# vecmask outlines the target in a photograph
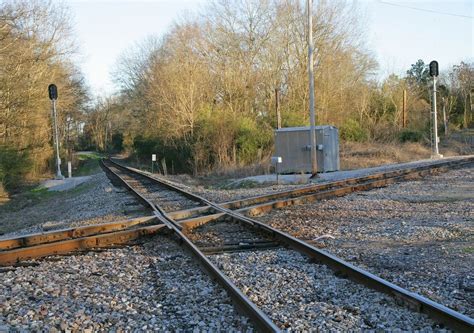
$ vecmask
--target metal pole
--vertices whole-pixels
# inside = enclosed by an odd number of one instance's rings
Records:
[[[56,103],[56,99],[53,99],[52,102],[53,112],[53,116],[54,136],[56,155],[56,162],[57,168],[56,179],[64,179],[64,178],[61,173],[60,164],[59,143],[58,133],[57,120]]]
[[[315,113],[314,106],[314,84],[313,61],[313,49],[312,24],[312,0],[307,0],[308,28],[308,64],[309,86],[309,97],[310,101],[309,105],[310,111],[310,128],[311,162],[311,172],[314,178],[317,174],[317,166],[316,143]]]
[[[277,185],[278,183],[279,185],[279,176],[278,163],[279,165],[278,160],[275,166],[276,176]]]
[[[436,76],[433,76],[433,84],[432,105],[432,115],[433,133],[432,154],[431,158],[436,158],[443,157],[439,154],[438,145],[438,139],[437,120],[437,116],[436,95],[437,92],[436,87],[436,80],[437,82]]]

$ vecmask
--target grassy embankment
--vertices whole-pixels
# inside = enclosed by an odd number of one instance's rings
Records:
[[[19,191],[10,197],[0,202],[0,233],[3,231],[1,225],[6,221],[1,221],[1,216],[2,212],[18,212],[26,206],[32,206],[49,200],[53,206],[55,198],[66,195],[73,197],[82,193],[92,186],[92,184],[86,182],[70,190],[61,192],[50,191],[46,188],[37,183],[33,184],[23,185]],[[99,162],[102,155],[95,152],[80,152],[76,154],[78,162],[77,166],[73,171],[73,177],[86,176],[96,174],[101,171]]]

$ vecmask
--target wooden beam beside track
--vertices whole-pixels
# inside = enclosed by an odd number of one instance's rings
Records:
[[[150,226],[98,235],[83,237],[57,242],[26,247],[0,252],[0,266],[11,266],[21,261],[40,258],[53,255],[59,255],[79,251],[84,251],[89,249],[113,246],[126,244],[143,236],[157,234],[164,226],[161,224]]]
[[[212,209],[208,206],[202,206],[198,207],[182,210],[167,213],[169,217],[176,221],[177,221],[195,216],[200,214],[209,212]]]
[[[145,217],[141,217],[109,223],[99,224],[58,230],[49,232],[32,234],[13,238],[0,240],[0,251],[22,247],[25,247],[71,239],[100,234],[118,231],[127,229],[133,226],[150,222],[154,220],[155,216],[147,216]]]

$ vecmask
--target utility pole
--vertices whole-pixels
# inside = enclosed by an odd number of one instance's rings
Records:
[[[402,127],[405,128],[406,128],[407,122],[406,112],[407,106],[407,96],[406,89],[404,89],[403,92],[403,96],[402,113]]]
[[[61,164],[59,150],[59,144],[58,129],[57,122],[56,101],[58,96],[57,89],[56,85],[52,84],[51,83],[48,87],[49,97],[52,102],[52,114],[53,118],[54,136],[54,144],[56,152],[56,164],[57,168],[56,173],[56,179],[64,179],[64,178],[61,173],[60,164]]]
[[[443,157],[443,156],[439,154],[438,143],[439,142],[437,126],[437,110],[436,95],[437,91],[436,88],[437,76],[439,75],[438,68],[438,61],[432,61],[429,66],[430,70],[430,75],[433,79],[432,100],[432,110],[431,114],[432,118],[432,150],[431,159],[435,159]]]
[[[316,140],[315,115],[314,102],[314,89],[313,54],[313,50],[312,21],[312,0],[307,0],[308,27],[308,65],[309,87],[309,97],[310,101],[309,105],[310,111],[310,135],[311,157],[311,168],[312,178],[317,177],[317,163]]]
[[[281,117],[279,105],[279,92],[278,88],[275,88],[275,105],[276,111],[277,125],[277,129],[280,129],[281,127]]]

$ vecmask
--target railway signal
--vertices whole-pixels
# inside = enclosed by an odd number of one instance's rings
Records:
[[[430,76],[435,77],[437,77],[439,74],[438,66],[438,62],[436,61],[431,61],[429,65]]]
[[[54,84],[49,84],[48,89],[49,97],[52,102],[52,114],[53,124],[54,138],[53,136],[55,150],[56,152],[56,164],[57,168],[56,175],[55,179],[64,179],[63,175],[62,177],[60,166],[61,162],[59,154],[59,145],[58,130],[57,121],[56,102],[58,95],[57,86]]]
[[[436,95],[437,89],[436,91],[437,76],[439,75],[438,62],[434,60],[430,62],[429,67],[429,73],[433,80],[432,99],[431,117],[432,117],[432,126],[431,144],[432,150],[431,159],[435,159],[443,157],[439,152],[438,144],[439,142],[438,132],[437,125],[437,112],[436,99]]]
[[[48,87],[48,91],[50,100],[57,100],[58,96],[57,87],[55,84],[50,84]]]

